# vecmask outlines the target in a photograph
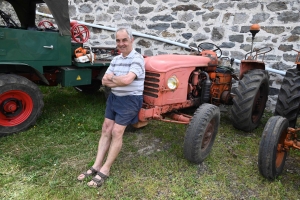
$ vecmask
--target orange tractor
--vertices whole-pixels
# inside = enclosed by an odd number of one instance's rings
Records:
[[[260,144],[259,150],[258,161],[258,165],[260,173],[266,178],[273,180],[279,176],[282,173],[286,159],[287,154],[290,149],[296,149],[300,150],[300,142],[298,135],[300,128],[296,128],[297,120],[298,115],[300,107],[300,51],[292,49],[297,52],[296,63],[297,67],[294,69],[288,69],[284,78],[279,92],[276,106],[274,116],[269,119],[266,124],[263,133]]]
[[[184,153],[186,158],[190,161],[196,163],[201,163],[208,155],[211,149],[218,130],[220,115],[218,105],[223,104],[232,105],[232,121],[234,126],[239,129],[246,131],[250,131],[257,127],[264,111],[268,95],[269,87],[268,83],[269,77],[263,61],[257,61],[258,57],[263,58],[265,54],[271,50],[270,48],[257,49],[246,55],[246,59],[241,61],[239,78],[236,76],[232,67],[233,60],[222,56],[222,50],[214,44],[210,43],[202,43],[195,47],[189,46],[193,50],[191,55],[161,55],[146,57],[145,62],[146,76],[144,85],[144,102],[139,114],[139,122],[133,126],[137,128],[144,126],[152,119],[168,122],[179,123],[188,125],[186,132],[184,144]],[[259,25],[253,25],[250,29],[254,40],[255,35],[259,30]],[[234,78],[239,81],[239,86],[235,89],[235,95],[232,91],[232,79]],[[189,115],[185,108],[198,108],[192,116]]]

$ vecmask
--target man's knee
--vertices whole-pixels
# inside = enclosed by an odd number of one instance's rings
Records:
[[[122,138],[125,130],[126,126],[117,125],[117,123],[113,128],[112,133],[112,137],[117,138]]]
[[[109,119],[105,119],[102,126],[102,133],[111,133],[114,125],[114,121]]]

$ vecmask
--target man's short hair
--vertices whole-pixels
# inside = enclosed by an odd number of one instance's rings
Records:
[[[121,27],[117,28],[115,35],[116,37],[116,33],[120,31],[125,30],[127,33],[130,39],[133,39],[133,37],[132,33],[131,28],[127,27]]]

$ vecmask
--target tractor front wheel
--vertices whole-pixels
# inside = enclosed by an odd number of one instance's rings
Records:
[[[220,111],[218,107],[214,105],[210,104],[202,104],[196,111],[189,124],[186,133],[184,143],[184,154],[185,158],[191,162],[198,164],[204,161],[204,160],[209,154],[212,148],[218,129],[220,121]]]
[[[231,120],[234,127],[241,130],[248,132],[253,130],[258,126],[264,112],[264,111],[268,97],[269,87],[269,82],[268,84],[269,79],[268,72],[264,70],[257,69],[248,71],[240,81],[238,86],[236,89],[236,95],[233,99],[233,105],[231,109]]]
[[[26,130],[30,126],[34,124],[41,113],[44,105],[42,93],[36,84],[23,77],[11,74],[4,74],[0,76],[0,136],[3,136],[22,131]]]
[[[273,116],[267,122],[263,132],[262,138],[260,142],[258,160],[258,165],[261,175],[268,179],[273,180],[277,177],[282,173],[286,158],[287,154],[287,149],[284,148],[284,143],[287,133],[288,126],[289,122],[286,118],[279,116]]]

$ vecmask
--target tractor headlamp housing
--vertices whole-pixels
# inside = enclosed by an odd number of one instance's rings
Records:
[[[176,76],[173,76],[169,78],[167,82],[167,85],[169,89],[174,90],[178,87],[179,83],[178,78],[177,80]]]

